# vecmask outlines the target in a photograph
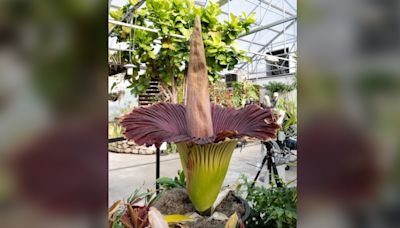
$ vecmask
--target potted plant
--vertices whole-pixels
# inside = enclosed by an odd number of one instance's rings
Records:
[[[236,188],[237,193],[245,198],[248,202],[251,208],[251,212],[248,220],[245,222],[246,226],[257,228],[270,227],[272,228],[277,227],[287,227],[289,228],[296,227],[297,217],[296,207],[297,199],[297,192],[296,187],[290,186],[290,183],[286,183],[281,187],[273,186],[266,188],[263,186],[257,186],[253,185],[253,181],[249,181],[245,175],[241,175]]]
[[[186,191],[197,212],[201,214],[208,214],[220,191],[233,152],[239,139],[243,137],[250,137],[265,140],[276,138],[276,130],[280,127],[276,122],[276,115],[269,109],[262,109],[256,105],[251,105],[241,109],[226,108],[210,103],[208,77],[204,46],[201,31],[200,17],[196,15],[190,50],[190,56],[187,79],[186,105],[163,103],[158,103],[151,106],[137,108],[122,118],[120,122],[125,129],[124,136],[140,145],[154,145],[159,146],[164,142],[172,142],[176,143],[184,172],[186,176]]]
[[[264,84],[264,88],[268,90],[271,95],[276,92],[281,93],[288,93],[296,89],[297,83],[295,82],[288,84],[281,82],[272,81],[265,85]]]

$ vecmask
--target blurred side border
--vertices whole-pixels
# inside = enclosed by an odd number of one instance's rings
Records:
[[[106,215],[107,207],[108,175],[107,152],[107,28],[108,2],[83,0],[75,1],[50,1],[0,0],[0,153],[2,165],[0,169],[0,219],[5,227],[107,227]]]

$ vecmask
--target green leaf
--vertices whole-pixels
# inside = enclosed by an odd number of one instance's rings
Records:
[[[221,60],[225,60],[226,58],[226,56],[222,54],[219,54],[216,58],[216,59]]]
[[[153,51],[150,51],[147,53],[151,59],[156,59],[156,56]]]
[[[123,26],[122,27],[122,31],[128,34],[131,32],[131,29],[127,27]]]
[[[139,0],[129,0],[129,3],[132,5],[136,5],[137,4]]]
[[[169,30],[167,26],[162,26],[161,29],[162,27],[162,31],[164,34],[168,34]]]
[[[160,177],[156,182],[162,185],[167,185],[176,186],[176,184],[173,179],[166,177]]]
[[[199,15],[203,20],[202,16],[203,12],[203,8],[196,6],[193,10],[196,15]]]
[[[248,94],[251,98],[258,99],[258,93],[257,95],[256,91],[249,91]]]
[[[190,37],[190,35],[188,29],[183,28],[185,27],[181,27],[179,28],[178,28],[182,35],[186,37],[185,38],[189,39]]]
[[[178,171],[179,179],[180,183],[185,185],[186,181],[185,179],[185,175],[183,171],[179,170]]]
[[[112,85],[110,90],[112,91],[116,86],[117,84],[115,81]]]
[[[230,33],[228,33],[229,38],[232,40],[236,39],[236,36]]]
[[[206,50],[208,51],[206,52],[211,53],[215,53],[219,51],[216,49],[211,48]]]
[[[125,227],[121,222],[117,221],[113,223],[112,228],[125,228]]]
[[[162,47],[167,49],[174,50],[175,50],[175,47],[173,43],[165,42],[163,44],[162,42]]]
[[[137,91],[144,91],[145,90],[145,86],[141,84],[140,84],[138,85],[137,86]]]
[[[123,12],[121,7],[120,9],[113,11],[110,12],[110,16],[114,19],[117,20],[121,20],[123,16]]]
[[[178,16],[175,18],[175,22],[179,22],[183,20],[182,19],[180,16]]]

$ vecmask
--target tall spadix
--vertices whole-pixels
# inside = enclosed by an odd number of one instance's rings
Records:
[[[195,19],[194,28],[191,39],[190,55],[187,78],[186,101],[186,117],[188,134],[191,136],[200,138],[213,136],[213,127],[211,115],[211,110],[209,94],[208,72],[206,63],[204,45],[202,37],[200,16],[196,15]]]

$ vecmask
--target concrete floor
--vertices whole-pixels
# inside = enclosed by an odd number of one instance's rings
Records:
[[[134,189],[142,187],[142,190],[151,189],[155,189],[155,155],[145,155],[123,154],[109,152],[109,205],[120,199],[127,199]],[[257,172],[256,164],[262,160],[260,151],[261,147],[259,143],[253,143],[245,146],[241,152],[239,147],[234,151],[226,177],[224,182],[224,186],[235,183],[242,173],[253,179]],[[172,155],[161,156],[160,175],[163,176],[173,177],[177,175],[177,171],[182,169],[178,154],[170,154]],[[285,171],[285,181],[291,181],[297,178],[297,172],[296,167],[292,167],[289,171]],[[267,175],[266,167],[263,168],[263,174]],[[259,182],[261,184],[267,184]]]

